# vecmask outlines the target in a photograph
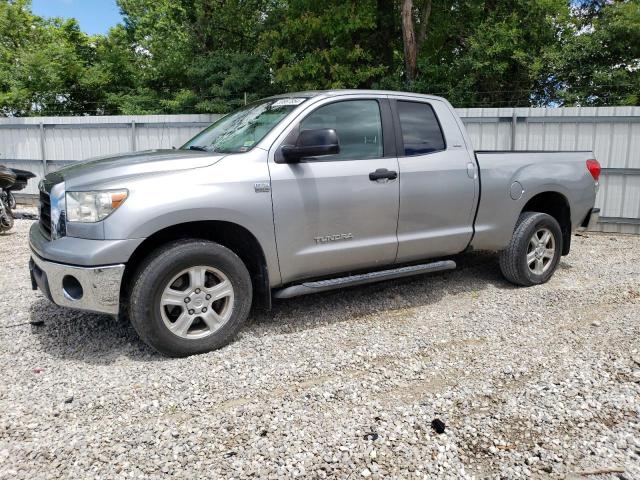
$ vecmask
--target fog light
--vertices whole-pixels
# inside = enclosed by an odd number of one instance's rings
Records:
[[[63,285],[63,292],[68,299],[75,300],[80,300],[83,295],[83,289],[79,281],[75,277],[70,275],[63,276],[62,287]]]

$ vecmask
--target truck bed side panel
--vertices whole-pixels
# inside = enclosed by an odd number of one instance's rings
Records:
[[[571,216],[572,230],[578,226],[593,206],[595,201],[594,181],[586,167],[586,160],[594,157],[591,152],[475,152],[480,171],[481,193],[475,225],[475,233],[472,243],[473,249],[486,250],[499,250],[506,247],[512,235],[517,219],[528,201],[538,194],[546,192],[555,192],[564,196],[569,202]],[[520,198],[513,199],[510,192],[514,182],[520,182],[524,191]]]

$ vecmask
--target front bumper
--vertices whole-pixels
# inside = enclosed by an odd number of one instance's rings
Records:
[[[120,289],[125,267],[124,264],[96,267],[81,267],[62,264],[45,260],[33,254],[29,263],[32,285],[33,290],[39,289],[53,302],[57,305],[113,315],[117,315],[119,311]]]
[[[29,244],[33,253],[41,258],[54,261],[58,263],[88,267],[92,267],[96,265],[112,265],[126,263],[133,253],[144,240],[143,238],[116,240],[98,240],[66,236],[53,241],[45,237],[39,224],[35,221],[29,232]]]

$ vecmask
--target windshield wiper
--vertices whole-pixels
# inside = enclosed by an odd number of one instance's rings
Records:
[[[214,148],[212,151],[215,153],[221,153],[226,154],[233,153],[233,151],[228,149],[222,149]]]
[[[194,150],[207,152],[210,151],[206,148],[201,146],[194,145],[192,145],[187,148],[190,150]]]

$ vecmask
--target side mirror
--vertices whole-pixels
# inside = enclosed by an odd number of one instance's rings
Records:
[[[311,130],[305,130],[301,131],[295,145],[283,145],[281,148],[282,155],[286,163],[293,163],[297,162],[303,158],[335,154],[339,153],[340,149],[338,135],[334,129],[315,129]]]

